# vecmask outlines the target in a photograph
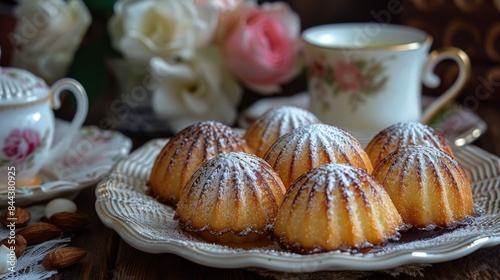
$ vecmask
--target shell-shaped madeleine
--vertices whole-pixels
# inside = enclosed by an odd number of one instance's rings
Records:
[[[295,181],[287,192],[278,213],[274,227],[274,236],[282,247],[301,253],[311,253],[336,250],[359,250],[383,243],[398,236],[398,231],[403,225],[401,218],[388,195],[378,181],[362,169],[343,164],[328,164],[314,169],[302,175]]]
[[[241,243],[251,241],[267,235],[272,229],[273,223],[286,190],[280,178],[264,160],[254,155],[242,153],[221,154],[205,163],[195,172],[181,192],[175,216],[179,223],[179,227],[191,232],[200,234],[203,238],[213,241]]]
[[[435,227],[452,227],[474,213],[474,203],[471,188],[467,177],[463,169],[455,159],[448,154],[436,148],[425,146],[409,146],[398,149],[383,159],[373,172],[373,176],[382,183],[405,222],[419,229],[431,229]]]
[[[431,127],[418,122],[401,122],[390,126],[381,131],[371,139],[365,149],[374,167],[385,157],[392,152],[401,147],[419,145],[435,147],[453,156],[453,152],[451,148],[443,137]]]
[[[288,188],[295,179],[306,172],[316,167],[330,163],[344,163],[364,169],[370,173],[373,169],[368,156],[357,139],[347,132],[337,127],[324,124],[314,124],[298,128],[290,132],[279,138],[271,147],[265,157],[265,160],[277,171],[286,187]]]
[[[221,123],[214,121],[203,121],[194,124],[184,129],[172,137],[161,150],[154,163],[151,174],[149,184],[152,195],[158,198],[158,200],[164,203],[175,206],[177,203],[180,192],[190,177],[205,161],[214,157],[221,153],[234,152],[252,152],[243,138],[229,127]]]
[[[295,106],[278,106],[269,110],[252,122],[252,123],[247,129],[244,137],[249,145],[255,152],[256,155],[263,158],[268,150],[276,140],[280,137],[296,128],[316,123],[320,123],[320,121],[313,113]]]

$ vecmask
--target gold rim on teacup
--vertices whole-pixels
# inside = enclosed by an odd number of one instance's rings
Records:
[[[409,26],[390,24],[391,25],[375,23],[338,23],[336,24],[330,24],[312,27],[305,30],[302,34],[302,41],[309,45],[324,49],[345,50],[379,50],[402,51],[417,49],[426,44],[432,44],[433,40],[432,36],[418,29]],[[324,30],[324,39],[331,40],[331,35],[336,31],[360,25],[367,26],[376,26],[380,28],[380,32],[383,32],[384,28],[389,28],[395,30],[412,32],[413,34],[417,34],[423,37],[421,40],[406,40],[406,42],[388,43],[380,43],[376,45],[362,44],[358,46],[344,45],[343,46],[337,45],[333,42],[319,43],[320,40],[310,38],[312,33]],[[365,37],[370,37],[369,35]],[[375,35],[371,37],[376,37]]]

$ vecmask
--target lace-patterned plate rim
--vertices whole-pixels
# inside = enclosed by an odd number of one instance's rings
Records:
[[[103,130],[95,126],[85,126],[80,129],[78,134],[73,140],[67,152],[62,156],[53,160],[44,166],[39,175],[43,178],[44,182],[40,185],[29,186],[16,188],[16,205],[25,206],[45,201],[57,197],[64,197],[72,199],[82,190],[96,183],[109,173],[116,162],[129,154],[132,147],[132,141],[120,132],[108,130]],[[69,127],[69,123],[57,118],[56,123],[55,142],[62,137]],[[0,190],[0,207],[7,206],[7,190]]]
[[[99,183],[96,189],[96,210],[102,222],[107,226],[113,229],[129,244],[139,250],[151,253],[174,253],[196,263],[212,267],[225,268],[233,268],[256,267],[285,272],[304,272],[349,270],[368,271],[388,269],[411,263],[438,263],[463,257],[481,248],[500,244],[500,158],[474,146],[466,146],[456,149],[456,156],[463,165],[472,182],[476,206],[484,210],[484,214],[472,219],[470,224],[441,235],[405,243],[390,243],[385,247],[365,253],[332,252],[309,255],[300,255],[282,250],[274,242],[252,248],[238,248],[206,242],[187,235],[177,228],[177,222],[173,220],[174,210],[158,202],[146,194],[147,183],[152,165],[165,140],[155,140],[147,143],[118,163],[110,174]],[[368,140],[362,135],[354,135],[362,142]]]

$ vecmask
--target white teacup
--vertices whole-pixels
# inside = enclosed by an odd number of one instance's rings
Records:
[[[59,80],[50,89],[43,80],[24,70],[13,68],[0,68],[0,189],[6,189],[13,190],[17,187],[41,184],[42,180],[38,174],[43,165],[60,156],[65,152],[73,138],[82,126],[88,111],[88,101],[86,93],[81,84],[72,79],[66,78]],[[69,90],[75,95],[77,103],[77,109],[69,129],[63,138],[53,145],[53,141],[55,126],[55,120],[52,108],[56,109],[60,107],[60,93],[65,90]]]
[[[461,50],[451,47],[429,53],[433,38],[422,30],[407,26],[372,23],[346,23],[344,24],[332,24],[313,27],[304,31],[302,37],[305,43],[305,57],[308,71],[308,90],[311,96],[310,110],[323,122],[348,129],[378,131],[398,122],[407,121],[419,121],[426,123],[443,107],[455,99],[468,81],[470,74],[470,63],[467,55]],[[435,65],[445,59],[452,59],[459,64],[459,75],[454,84],[423,112],[421,108],[421,82],[430,87],[437,87],[441,81],[433,72]]]

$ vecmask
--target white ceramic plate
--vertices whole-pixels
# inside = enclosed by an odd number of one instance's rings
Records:
[[[306,272],[326,270],[381,270],[411,263],[430,263],[441,262],[462,257],[480,248],[500,244],[500,159],[476,147],[466,146],[456,150],[455,155],[467,171],[471,180],[476,206],[485,211],[479,216],[474,218],[466,225],[449,232],[424,239],[389,244],[379,249],[375,249],[365,254],[353,254],[340,251],[309,255],[300,255],[281,250],[276,243],[260,244],[253,244],[245,248],[238,248],[205,242],[186,235],[177,226],[177,222],[173,220],[174,210],[158,202],[146,194],[148,188],[147,183],[154,160],[167,140],[154,140],[147,143],[116,165],[111,173],[98,184],[96,191],[96,210],[103,223],[117,232],[128,244],[142,251],[153,253],[173,253],[200,264],[213,267],[226,268],[260,267],[278,271],[295,272]],[[364,144],[369,140],[360,135],[356,135]]]
[[[39,174],[45,182],[39,185],[16,188],[16,192],[15,201],[17,206],[24,206],[58,197],[74,198],[84,188],[96,183],[108,174],[114,164],[119,160],[129,154],[132,146],[132,141],[121,133],[114,131],[102,130],[94,126],[86,126],[81,129],[71,144],[67,152],[62,156],[45,165]],[[66,131],[69,125],[67,122],[57,119],[56,124],[55,141],[60,138]],[[0,190],[0,207],[6,206],[8,201],[7,196],[7,190]]]

